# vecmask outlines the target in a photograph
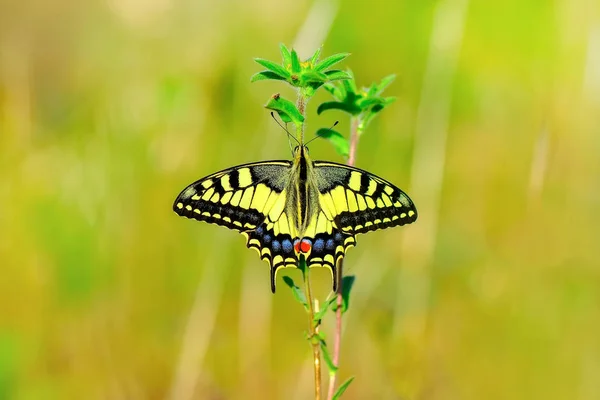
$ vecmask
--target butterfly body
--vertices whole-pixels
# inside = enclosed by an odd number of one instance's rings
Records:
[[[311,161],[306,146],[299,146],[294,150],[294,161],[266,161],[241,165],[212,174],[193,183],[181,192],[175,201],[173,208],[178,215],[224,226],[240,232],[246,237],[247,247],[254,248],[271,267],[271,290],[275,291],[276,272],[283,267],[297,267],[300,257],[304,257],[308,267],[324,266],[331,270],[333,281],[333,289],[337,290],[339,279],[337,268],[347,249],[355,245],[355,235],[373,230],[415,222],[417,213],[413,203],[405,193],[390,183],[366,171],[340,164],[322,161]]]

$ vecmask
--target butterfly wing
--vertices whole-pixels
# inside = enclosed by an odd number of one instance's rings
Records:
[[[312,246],[306,262],[309,267],[322,266],[329,268],[332,274],[333,290],[336,291],[340,280],[337,267],[345,255],[346,250],[356,244],[355,234],[414,222],[417,217],[417,211],[411,199],[401,190],[389,182],[366,171],[340,164],[321,161],[317,161],[313,163],[315,183],[319,192],[318,199],[320,209],[309,225],[304,237],[310,240]]]
[[[319,200],[321,207],[325,214],[334,224],[343,233],[352,235],[385,228],[413,223],[417,218],[417,211],[412,201],[407,194],[386,180],[364,170],[335,163],[318,161],[314,163],[315,168],[316,182],[319,192]]]
[[[223,226],[240,232],[246,237],[247,247],[255,249],[263,260],[267,261],[271,269],[271,290],[275,292],[275,279],[277,268],[297,266],[298,258],[293,249],[292,241],[297,235],[295,227],[290,222],[285,212],[287,201],[287,189],[290,178],[291,161],[266,161],[233,167],[210,175],[191,184],[181,192],[175,201],[173,208],[178,215]]]

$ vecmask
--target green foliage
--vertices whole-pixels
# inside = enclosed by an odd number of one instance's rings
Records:
[[[296,104],[281,97],[279,92],[270,98],[265,107],[278,113],[284,123],[294,122],[302,141],[305,121],[305,105],[309,98],[313,96],[316,90],[323,86],[333,96],[334,101],[324,102],[316,109],[320,115],[324,111],[338,109],[351,115],[353,135],[359,135],[373,117],[395,99],[391,97],[381,97],[381,93],[394,79],[393,74],[385,78],[380,82],[372,84],[369,88],[358,89],[352,73],[346,71],[329,69],[346,58],[349,53],[338,53],[319,61],[320,48],[307,60],[301,61],[296,51],[281,44],[280,49],[282,65],[257,57],[255,61],[267,69],[252,76],[251,82],[262,80],[275,80],[284,81],[297,89],[298,99]],[[290,288],[295,299],[302,305],[309,315],[309,330],[306,334],[306,339],[310,342],[316,357],[322,357],[328,369],[331,382],[334,384],[338,370],[329,351],[323,333],[318,331],[321,321],[329,310],[338,311],[338,295],[336,294],[323,303],[319,309],[311,296],[309,273],[304,256],[300,256],[298,266],[303,275],[305,292],[291,278],[285,275],[284,282]],[[337,153],[346,158],[350,155],[350,143],[342,134],[332,129],[335,125],[331,128],[317,130],[317,136],[327,139],[334,147]],[[342,277],[341,310],[342,315],[348,310],[351,291],[355,280],[354,276]],[[351,378],[339,386],[333,398],[339,399],[354,378]],[[336,338],[340,338],[341,332],[337,332]],[[320,385],[319,378],[314,384]]]
[[[291,101],[283,98],[277,93],[273,95],[265,106],[266,108],[277,112],[282,121],[286,123],[293,122],[297,126],[301,126],[303,123],[305,118]]]
[[[316,90],[325,84],[340,80],[350,79],[350,75],[346,72],[341,70],[329,70],[327,69],[340,62],[350,55],[347,53],[339,53],[328,57],[319,62],[320,48],[309,58],[303,61],[299,57],[297,53],[294,49],[290,50],[284,44],[280,44],[280,49],[282,60],[282,65],[278,64],[272,61],[260,58],[255,58],[255,61],[267,70],[259,72],[251,76],[251,82],[263,80],[278,80],[285,81],[292,86],[301,90],[304,96],[309,97],[313,96]]]
[[[395,97],[382,97],[381,94],[395,78],[395,75],[390,75],[384,78],[378,83],[373,83],[370,87],[358,89],[353,74],[349,72],[351,78],[338,83],[327,83],[324,87],[333,97],[336,101],[324,102],[317,109],[318,115],[329,110],[340,110],[358,118],[359,122],[358,133],[361,134],[372,119],[376,115],[388,105],[395,101]]]
[[[334,147],[337,153],[346,158],[348,157],[349,153],[349,143],[347,139],[342,135],[338,132],[332,129],[328,128],[322,128],[317,131],[317,136],[324,138],[330,142]]]
[[[329,299],[322,304],[320,309],[315,313],[313,319],[314,323],[318,325],[331,306],[336,302],[337,298],[338,297],[334,296],[333,297]]]
[[[304,293],[300,287],[296,285],[292,278],[288,276],[284,276],[283,279],[284,283],[292,290],[292,293],[295,299],[301,304],[302,304],[307,311],[309,310],[309,306],[306,298]]]
[[[350,377],[343,383],[339,386],[332,399],[333,400],[339,399],[352,382],[354,379],[354,377]]]
[[[327,83],[324,87],[332,96],[336,100],[321,103],[316,110],[319,115],[324,112],[330,110],[339,110],[351,115],[356,128],[356,134],[360,136],[364,131],[368,124],[378,113],[395,100],[395,97],[382,97],[381,94],[395,78],[395,75],[390,75],[384,78],[378,83],[373,83],[370,87],[358,89],[353,74],[348,72],[350,78],[337,83]],[[325,138],[331,143],[338,154],[345,158],[349,156],[349,150],[350,146],[348,140],[338,133],[330,129],[318,129],[317,135]]]
[[[349,275],[351,276],[346,276],[342,278],[342,313],[344,313],[348,310],[349,306],[350,298],[350,294],[353,287],[355,280],[355,275]],[[332,310],[335,311],[337,310],[337,303],[332,304]]]
[[[321,340],[319,344],[323,355],[323,358],[328,369],[330,376],[336,374],[338,370],[338,368],[333,361],[333,360],[330,354],[325,341]]]

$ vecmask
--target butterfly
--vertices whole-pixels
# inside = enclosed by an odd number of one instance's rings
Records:
[[[269,263],[271,290],[275,293],[277,271],[284,267],[298,267],[300,257],[304,257],[307,267],[327,267],[332,275],[333,290],[337,291],[341,277],[337,270],[348,248],[355,245],[357,234],[414,222],[417,218],[417,210],[408,195],[389,182],[369,172],[353,167],[332,162],[311,160],[306,146],[301,144],[295,148],[293,160],[264,161],[240,165],[226,169],[205,177],[187,186],[176,198],[172,209],[180,216],[220,225],[239,232],[245,236],[248,248],[254,248],[261,258]]]

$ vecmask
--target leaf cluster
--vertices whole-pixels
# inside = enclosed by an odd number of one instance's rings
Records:
[[[348,57],[350,53],[338,53],[319,61],[321,49],[317,49],[311,57],[302,61],[294,49],[288,49],[284,44],[280,44],[280,49],[282,60],[281,64],[268,60],[260,58],[254,58],[257,63],[266,68],[266,70],[254,74],[251,78],[251,82],[263,80],[277,80],[284,81],[296,88],[302,89],[305,96],[312,97],[317,89],[325,84],[335,81],[349,79],[350,77],[347,71],[329,68]]]

